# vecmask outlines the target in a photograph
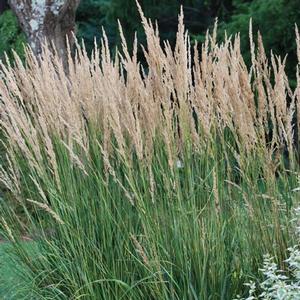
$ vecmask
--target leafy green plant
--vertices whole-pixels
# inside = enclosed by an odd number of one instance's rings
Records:
[[[254,281],[253,281],[245,285],[250,286],[249,295],[245,298],[237,298],[240,299],[250,300],[259,299],[296,299],[300,298],[300,253],[298,245],[297,245],[288,249],[289,253],[288,259],[284,261],[286,269],[285,271],[278,268],[277,264],[275,263],[273,258],[269,255],[264,255],[264,261],[263,266],[260,270],[264,276],[263,281],[258,284],[258,287]],[[299,207],[296,211],[296,222],[299,223]],[[299,236],[299,224],[297,224],[296,231]]]
[[[5,52],[6,52],[9,58],[12,59],[12,50],[16,51],[16,52],[20,57],[24,56],[23,44],[26,43],[25,35],[22,32],[18,24],[17,20],[15,16],[11,10],[7,10],[0,15],[0,57],[2,60]]]

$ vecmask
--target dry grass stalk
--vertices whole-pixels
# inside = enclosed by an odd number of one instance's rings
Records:
[[[33,204],[42,209],[51,215],[59,224],[63,225],[65,224],[61,219],[58,214],[55,213],[47,204],[36,201],[29,199],[25,199],[29,202]]]
[[[207,141],[217,132],[223,132],[226,127],[232,131],[238,145],[247,153],[261,147],[270,161],[278,145],[286,145],[292,155],[294,139],[300,140],[300,83],[299,66],[297,74],[297,88],[294,93],[289,87],[284,69],[286,61],[272,55],[270,64],[267,58],[260,34],[258,34],[257,51],[253,39],[251,23],[249,32],[251,44],[252,68],[248,70],[240,52],[240,37],[228,38],[220,45],[216,40],[216,25],[212,35],[207,32],[206,40],[200,52],[195,44],[193,58],[189,38],[184,26],[183,11],[180,12],[176,46],[174,51],[168,42],[161,43],[157,27],[145,18],[139,4],[138,6],[147,39],[147,48],[143,48],[148,66],[147,74],[137,59],[138,42],[135,38],[133,54],[130,54],[121,28],[122,50],[118,52],[115,58],[111,57],[107,38],[104,33],[100,48],[96,45],[91,60],[84,49],[77,44],[75,61],[70,60],[68,74],[64,72],[63,65],[57,55],[44,45],[41,62],[37,62],[31,50],[27,49],[26,66],[15,54],[15,66],[1,64],[0,97],[1,127],[14,151],[20,151],[38,175],[43,173],[43,161],[46,159],[58,184],[57,164],[52,137],[59,136],[69,149],[73,149],[74,144],[79,145],[87,154],[90,136],[87,132],[88,125],[93,125],[103,136],[101,148],[110,155],[112,138],[117,142],[118,152],[122,155],[124,160],[130,163],[131,156],[128,149],[135,151],[139,160],[144,160],[150,165],[153,153],[153,140],[158,139],[164,141],[168,154],[169,165],[172,169],[186,142],[190,142],[195,150],[206,149]],[[296,27],[297,52],[300,60],[300,38]],[[297,131],[294,131],[293,119],[297,113]],[[75,158],[79,166],[84,170],[82,163]],[[291,105],[287,105],[289,96],[292,100]],[[267,136],[272,136],[272,140],[267,143]],[[42,153],[47,153],[47,158],[43,157]]]
[[[220,217],[221,213],[220,201],[219,197],[218,182],[216,170],[214,168],[213,173],[213,191],[215,208],[217,216]]]
[[[103,157],[104,167],[105,167],[105,171],[107,171],[107,175],[111,175],[114,181],[121,189],[124,193],[125,197],[128,199],[132,206],[136,205],[135,204],[134,202],[134,198],[132,195],[126,188],[119,179],[116,174],[114,169],[111,165],[109,159],[109,155],[103,148],[99,142],[98,141],[99,148]]]
[[[144,250],[142,246],[135,236],[131,234],[131,236],[130,236],[132,240],[134,245],[136,248],[136,252],[140,255],[142,259],[144,264],[149,267],[149,261],[145,251]]]
[[[11,192],[12,192],[17,200],[18,200],[21,193],[20,180],[20,175],[15,161],[13,160],[14,156],[12,155],[6,155],[7,165],[8,163],[7,169],[2,166],[0,166],[0,181],[4,186],[6,188]]]
[[[9,238],[11,242],[15,242],[15,239],[10,228],[4,218],[2,216],[1,220],[2,218],[2,224],[4,228],[8,235],[8,239]]]
[[[253,207],[251,203],[248,199],[247,194],[238,184],[229,180],[225,180],[225,182],[234,187],[238,189],[241,193],[247,207],[250,215],[253,220],[254,217],[254,212]]]

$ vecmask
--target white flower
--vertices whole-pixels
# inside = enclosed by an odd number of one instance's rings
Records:
[[[178,159],[176,163],[176,167],[179,169],[182,169],[184,166],[183,162],[179,159]]]

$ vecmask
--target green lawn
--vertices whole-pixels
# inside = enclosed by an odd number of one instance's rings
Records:
[[[0,242],[0,300],[12,300],[16,299],[17,300],[26,299],[22,296],[21,291],[22,281],[18,275],[20,272],[20,266],[14,261],[9,257],[9,252],[13,250],[9,243]],[[32,243],[24,242],[31,246]]]
[[[0,298],[3,299],[13,299],[12,294],[8,295],[8,291],[16,279],[13,277],[15,277],[13,265],[8,256],[9,246],[9,244],[1,242],[0,245]]]

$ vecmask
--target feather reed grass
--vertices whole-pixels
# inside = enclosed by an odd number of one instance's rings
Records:
[[[248,70],[240,51],[240,36],[226,37],[220,44],[216,39],[216,28],[211,35],[208,31],[204,45],[192,44],[184,25],[183,12],[180,12],[176,46],[174,50],[168,42],[160,40],[158,27],[146,18],[138,5],[148,44],[143,49],[148,66],[142,66],[137,59],[138,40],[134,39],[133,53],[129,53],[121,28],[122,49],[112,58],[105,31],[99,48],[96,44],[91,59],[84,48],[77,44],[75,59],[69,55],[67,72],[56,54],[45,45],[39,61],[27,47],[25,64],[15,53],[15,64],[1,63],[0,100],[1,126],[9,164],[0,170],[1,181],[13,195],[1,203],[2,231],[14,241],[11,257],[17,260],[25,279],[22,291],[29,299],[230,299],[246,290],[243,283],[260,275],[256,272],[265,253],[271,253],[280,264],[287,256],[286,250],[295,236],[289,229],[290,213],[299,200],[296,190],[299,186],[300,102],[300,42],[297,27],[296,36],[298,50],[297,87],[292,92],[284,69],[286,60],[272,54],[268,59],[260,34],[256,46],[250,25],[252,65]],[[34,251],[27,251],[26,246],[18,242],[22,232],[18,226],[20,218],[35,241]]]

